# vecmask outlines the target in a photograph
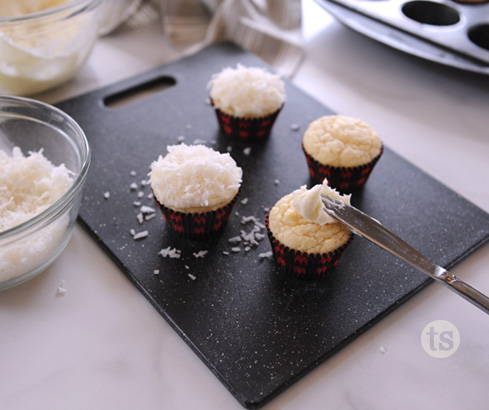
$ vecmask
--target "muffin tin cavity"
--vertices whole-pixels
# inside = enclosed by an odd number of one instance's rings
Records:
[[[450,51],[463,59],[489,68],[489,24],[487,18],[489,14],[489,0],[386,0],[382,1],[368,0],[322,0],[332,3],[386,25],[402,31],[407,34],[423,40],[440,48],[440,53],[443,53],[443,49]]]
[[[475,44],[480,47],[486,50],[489,50],[489,24],[481,24],[473,27],[469,29],[468,34],[469,39]]]
[[[452,25],[458,23],[460,19],[459,13],[454,9],[444,4],[428,1],[416,0],[418,1],[412,1],[407,3],[402,6],[402,11],[405,16],[420,23],[432,25],[443,26]]]

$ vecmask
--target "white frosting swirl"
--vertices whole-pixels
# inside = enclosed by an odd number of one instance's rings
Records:
[[[295,211],[307,220],[321,225],[333,223],[338,222],[325,212],[323,204],[320,195],[327,195],[340,200],[345,203],[350,204],[351,195],[343,195],[341,194],[333,188],[329,187],[326,179],[325,178],[322,184],[318,184],[308,190],[305,185],[293,193],[294,197],[292,204]]]

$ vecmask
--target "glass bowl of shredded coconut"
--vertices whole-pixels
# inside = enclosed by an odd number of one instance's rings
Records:
[[[0,0],[0,94],[29,95],[41,92],[60,84],[72,77],[91,52],[98,33],[101,0]]]
[[[90,152],[87,140],[82,130],[72,118],[56,108],[40,102],[19,97],[0,96],[0,290],[14,286],[30,279],[45,269],[60,254],[67,244],[77,216],[81,200],[81,191],[85,181],[90,161]]]

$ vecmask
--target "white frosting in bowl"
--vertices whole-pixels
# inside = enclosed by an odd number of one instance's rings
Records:
[[[232,200],[239,190],[242,180],[242,170],[228,153],[222,154],[208,147],[201,145],[191,145],[181,144],[167,147],[168,153],[165,157],[161,156],[151,164],[150,181],[156,199],[162,204],[176,210],[186,210],[196,208],[207,208],[211,209],[226,204]]]
[[[292,203],[295,211],[308,221],[323,225],[338,222],[325,212],[321,198],[321,194],[330,196],[345,203],[350,204],[351,195],[343,195],[341,194],[333,188],[329,187],[325,178],[322,184],[318,184],[308,190],[305,185],[293,192],[293,199]]]
[[[230,115],[240,117],[259,117],[268,115],[276,111],[281,107],[285,100],[285,90],[284,83],[278,75],[270,73],[260,68],[254,67],[246,67],[238,64],[236,68],[226,67],[219,73],[214,75],[209,84],[210,92],[214,105],[224,112]]]

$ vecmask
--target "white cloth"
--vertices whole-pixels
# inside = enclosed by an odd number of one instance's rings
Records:
[[[282,75],[291,77],[297,70],[303,58],[301,24],[301,0],[148,0],[155,10],[159,11],[164,32],[174,48],[185,54],[191,54],[210,44],[218,41],[229,40],[239,45],[243,48],[257,55],[270,64]],[[140,10],[129,20],[128,24],[133,25],[134,21],[141,21],[142,14],[149,16],[148,9],[149,5],[147,1]]]

